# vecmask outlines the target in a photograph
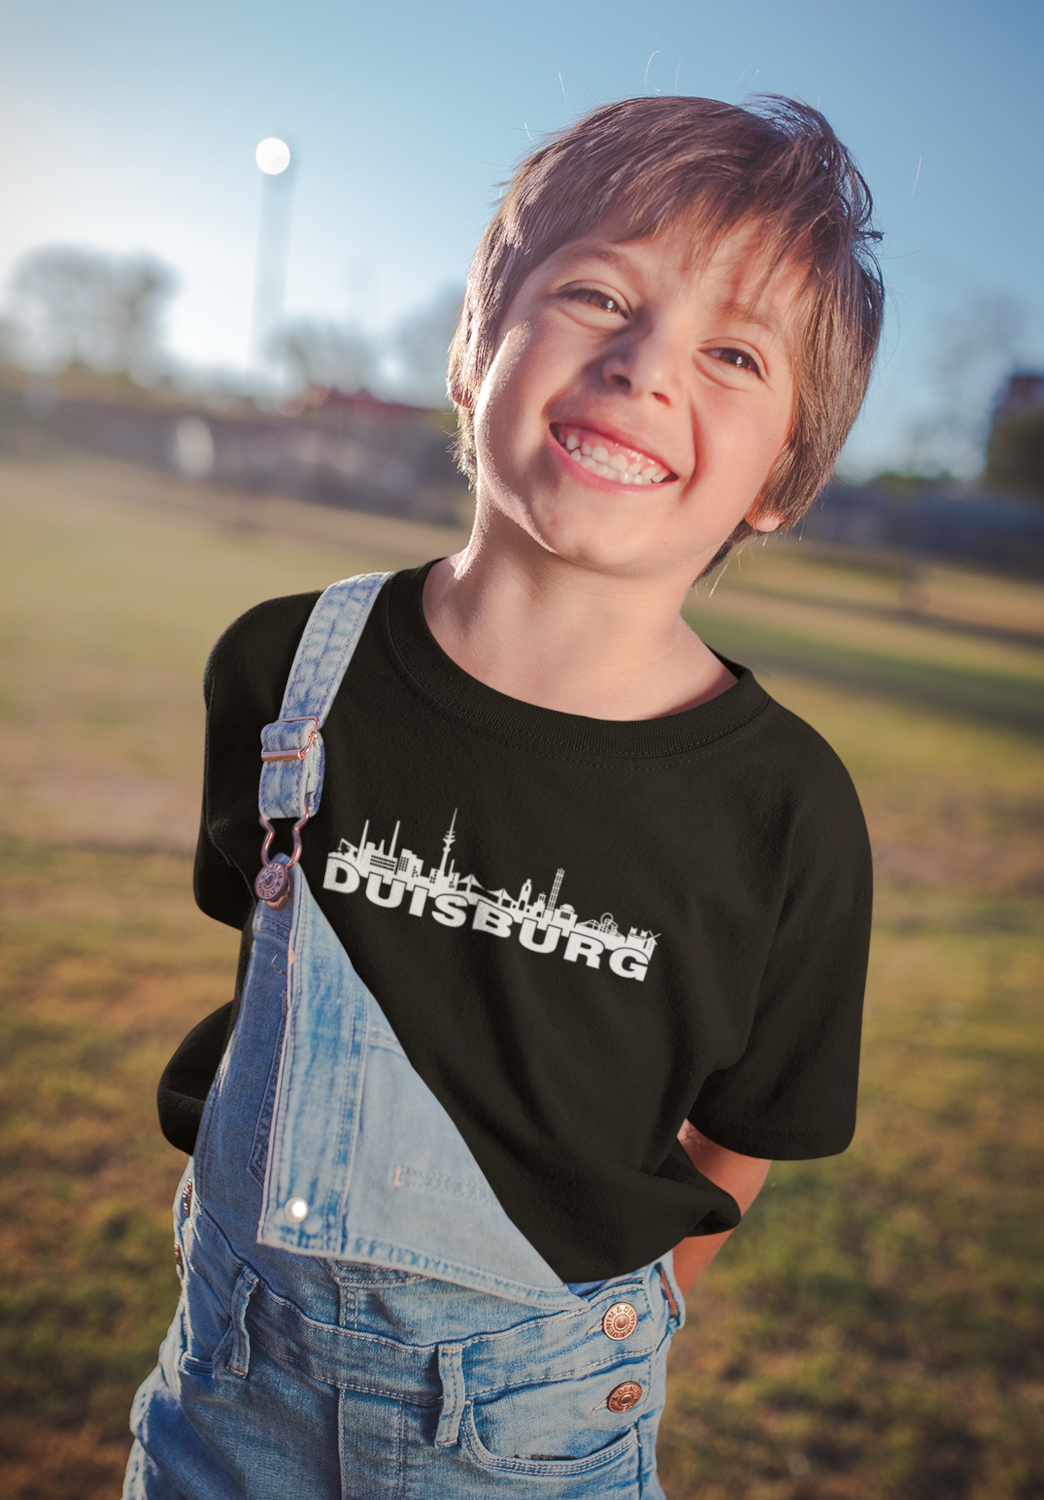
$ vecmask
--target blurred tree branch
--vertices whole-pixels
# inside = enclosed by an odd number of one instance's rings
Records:
[[[929,374],[931,393],[927,410],[910,424],[906,468],[912,473],[929,476],[948,473],[971,479],[981,471],[993,400],[1003,378],[1016,364],[1029,313],[1024,303],[1001,293],[980,293],[935,318],[936,355]]]
[[[448,405],[446,382],[449,346],[456,331],[463,302],[463,289],[452,285],[437,293],[430,302],[405,317],[399,324],[393,336],[393,350],[400,368],[402,387],[407,398],[422,404],[440,408]]]
[[[9,286],[10,308],[17,335],[16,348],[21,362],[59,372],[75,362],[110,373],[124,373],[139,381],[156,377],[162,365],[161,316],[176,283],[170,270],[149,256],[117,257],[73,246],[48,246],[28,253],[15,269]]]
[[[984,480],[996,486],[1044,503],[1044,408],[1018,414],[994,425],[988,444]]]
[[[293,383],[301,390],[313,385],[350,394],[372,385],[379,369],[380,359],[372,343],[361,329],[352,324],[342,325],[327,320],[299,319],[284,325],[273,337],[272,352],[287,369]]]

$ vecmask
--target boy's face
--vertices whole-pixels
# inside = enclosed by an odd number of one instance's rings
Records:
[[[695,267],[683,233],[625,243],[613,237],[611,224],[590,238],[567,244],[529,274],[507,310],[494,359],[475,404],[479,504],[489,522],[497,512],[512,519],[542,547],[586,569],[630,576],[695,578],[743,517],[753,520],[754,502],[791,432],[794,403],[793,347],[798,298],[794,274],[779,273],[761,288],[762,263],[756,239],[748,231],[725,240],[705,265]],[[760,529],[774,529],[774,517],[759,517]]]

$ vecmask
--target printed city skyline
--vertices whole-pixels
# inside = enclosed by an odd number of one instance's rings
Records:
[[[570,902],[559,902],[566,870],[559,866],[547,890],[533,896],[534,880],[526,878],[517,895],[487,886],[473,873],[461,873],[450,853],[457,839],[456,823],[459,809],[455,809],[442,843],[441,860],[427,869],[424,860],[407,846],[398,847],[402,820],[397,821],[389,843],[370,838],[370,822],[367,818],[358,845],[345,838],[328,856],[323,888],[349,895],[364,887],[367,900],[390,909],[402,907],[415,918],[428,913],[444,927],[464,928],[471,908],[471,929],[504,938],[516,936],[522,946],[537,954],[561,951],[562,958],[598,969],[605,954],[610,970],[621,977],[643,979],[657,944],[657,934],[631,925],[625,933],[609,910],[599,917],[582,919]]]

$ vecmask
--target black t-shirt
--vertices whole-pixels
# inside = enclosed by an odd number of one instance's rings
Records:
[[[848,773],[818,734],[771,699],[743,667],[727,693],[680,714],[646,721],[600,721],[523,704],[473,680],[442,652],[423,619],[423,568],[395,575],[380,593],[324,727],[326,774],[320,809],[303,831],[302,865],[314,896],[389,1019],[411,1062],[456,1123],[510,1218],[567,1282],[608,1277],[636,1269],[688,1235],[719,1232],[739,1221],[735,1202],[696,1171],[675,1138],[685,1117],[716,1143],[749,1156],[801,1159],[843,1151],[853,1134],[860,1016],[869,928],[870,858],[864,822]],[[207,914],[240,928],[251,915],[261,839],[257,810],[260,728],[276,718],[296,646],[318,595],[274,599],[242,615],[217,642],[205,675],[208,716],[204,806],[196,869],[196,899]]]

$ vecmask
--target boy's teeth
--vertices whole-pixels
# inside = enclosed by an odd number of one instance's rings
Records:
[[[579,429],[555,429],[555,436],[571,457],[586,469],[603,477],[611,478],[619,482],[643,485],[662,483],[671,472],[645,454],[622,446],[603,438],[592,443],[582,436]]]

